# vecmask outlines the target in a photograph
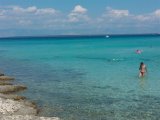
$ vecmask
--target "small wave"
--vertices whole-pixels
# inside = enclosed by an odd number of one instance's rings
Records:
[[[108,62],[117,62],[124,61],[126,59],[120,58],[114,58],[112,59],[108,59]]]

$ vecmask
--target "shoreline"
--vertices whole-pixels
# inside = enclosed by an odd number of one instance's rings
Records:
[[[45,117],[37,116],[39,111],[37,105],[33,102],[30,101],[25,98],[27,97],[16,95],[16,92],[22,91],[27,89],[27,87],[23,85],[16,85],[12,84],[12,82],[14,79],[14,78],[7,76],[3,74],[1,74],[0,77],[0,118],[3,120],[60,120],[60,118],[56,117]]]

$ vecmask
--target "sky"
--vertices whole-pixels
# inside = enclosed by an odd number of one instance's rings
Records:
[[[13,36],[37,36],[42,35],[40,36],[47,35],[83,35],[90,34],[88,35],[95,34],[127,34],[156,33],[160,33],[160,0],[0,0],[0,37]]]

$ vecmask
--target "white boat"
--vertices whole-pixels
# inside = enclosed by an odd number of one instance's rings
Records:
[[[109,38],[109,35],[106,35],[106,38]]]

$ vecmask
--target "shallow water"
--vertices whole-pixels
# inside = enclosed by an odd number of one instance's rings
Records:
[[[57,116],[65,120],[103,120],[110,119],[121,120],[136,119],[155,120],[159,118],[160,100],[160,73],[159,75],[160,67],[160,37],[156,36],[142,36],[112,37],[107,38],[103,37],[87,38],[65,38],[61,39],[53,38],[34,38],[4,39],[0,39],[0,70],[8,74],[14,76],[17,80],[14,82],[24,84],[28,87],[27,91],[21,93],[31,100],[37,102],[41,110],[39,115],[50,116]],[[145,78],[138,78],[138,72],[139,64],[142,60],[147,65],[148,73]],[[137,54],[134,52],[138,49],[143,50],[142,54]]]

